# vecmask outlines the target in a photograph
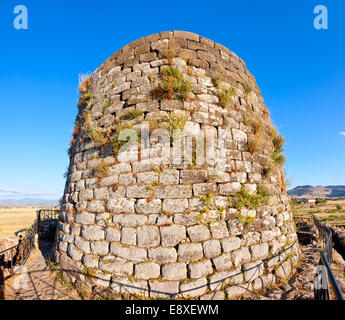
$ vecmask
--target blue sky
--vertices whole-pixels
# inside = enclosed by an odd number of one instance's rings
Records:
[[[68,165],[67,151],[76,114],[78,76],[80,72],[94,71],[106,59],[126,44],[149,34],[167,30],[182,30],[191,31],[223,44],[242,58],[256,79],[274,122],[286,139],[287,177],[292,178],[292,186],[309,184],[314,185],[345,184],[344,160],[345,156],[345,135],[339,134],[345,131],[345,2],[337,0],[299,1],[295,0],[209,1],[123,1],[99,0],[95,1],[77,0],[72,1],[2,0],[0,4],[0,106],[1,110],[0,125],[1,146],[0,169],[0,199],[19,197],[61,198],[65,181],[63,175]],[[317,4],[327,5],[329,16],[329,30],[316,30],[312,24],[316,15],[312,12]],[[15,30],[13,26],[13,8],[20,3],[28,8],[28,30]]]

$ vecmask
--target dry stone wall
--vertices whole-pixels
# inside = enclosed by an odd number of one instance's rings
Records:
[[[135,41],[117,52],[94,72],[81,93],[78,114],[70,151],[70,163],[59,223],[57,254],[61,266],[75,279],[87,280],[91,286],[111,288],[114,292],[148,298],[169,298],[232,299],[239,298],[248,292],[262,289],[289,277],[299,258],[299,249],[288,198],[285,191],[283,171],[280,165],[273,162],[280,150],[273,141],[278,137],[271,124],[268,112],[255,81],[242,60],[222,45],[190,32],[175,31],[154,34]],[[175,150],[169,139],[167,150],[153,130],[158,128],[179,129],[191,136],[214,140],[215,150],[209,162],[199,165],[193,152],[179,164],[168,160]],[[120,129],[135,129],[139,136],[139,147],[134,157],[120,158],[118,139]],[[141,125],[148,121],[149,139],[145,141]],[[166,89],[166,79],[177,81],[174,88]],[[218,162],[221,147],[225,153],[224,162]],[[175,75],[169,77],[163,70],[168,68]],[[188,144],[183,138],[180,147]],[[150,149],[142,148],[147,143]]]

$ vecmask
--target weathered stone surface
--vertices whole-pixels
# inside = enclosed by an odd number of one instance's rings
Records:
[[[74,242],[74,243],[78,249],[86,253],[90,253],[90,242],[83,239],[79,237],[75,237]]]
[[[204,225],[196,225],[187,228],[188,235],[191,241],[194,242],[200,242],[209,239],[211,235],[209,229]]]
[[[216,270],[223,271],[230,269],[232,267],[231,254],[229,253],[225,253],[217,257],[212,260],[214,265],[215,265]]]
[[[260,244],[251,246],[250,249],[251,255],[253,259],[262,259],[267,257],[268,253],[268,244],[266,243],[262,244]]]
[[[262,262],[262,261],[259,260],[254,262],[248,263],[246,263],[242,265],[242,270],[244,274],[244,278],[246,282],[251,282],[255,280],[255,279],[259,277],[263,274],[264,266]]]
[[[200,259],[203,257],[203,249],[201,244],[199,243],[187,243],[185,244],[180,244],[178,247],[178,260],[182,262],[187,262]]]
[[[138,245],[144,247],[156,246],[160,244],[160,235],[158,227],[152,226],[143,226],[138,228],[137,238],[138,240]]]
[[[159,178],[159,182],[163,185],[177,185],[179,182],[179,171],[177,170],[166,170],[160,174]]]
[[[163,212],[174,213],[184,213],[188,211],[188,199],[166,199],[164,200],[163,201]]]
[[[158,278],[160,275],[160,268],[158,264],[150,262],[145,262],[147,263],[140,263],[135,265],[134,276],[135,278],[142,279],[151,279]]]
[[[183,283],[180,285],[180,289],[181,293],[184,298],[190,298],[197,297],[204,294],[207,290],[207,280],[206,278],[202,278],[194,281],[190,281]]]
[[[117,198],[119,199],[111,199],[107,202],[107,206],[106,209],[111,212],[116,213],[134,213],[134,207],[135,201],[121,198]]]
[[[231,183],[222,184],[219,186],[219,190],[220,194],[224,195],[228,195],[235,194],[241,190],[241,184],[238,182],[235,182]]]
[[[165,246],[175,246],[180,243],[180,242],[186,238],[186,229],[184,226],[172,225],[174,226],[160,227],[161,241],[162,245]]]
[[[148,282],[145,280],[141,280],[135,279],[132,280],[126,277],[112,276],[111,281],[110,288],[116,292],[120,294],[131,294],[138,295],[146,297],[148,297],[149,288],[148,287]]]
[[[203,243],[204,255],[207,258],[213,258],[221,254],[221,248],[219,240],[208,240]]]
[[[133,261],[134,262],[141,262],[146,260],[147,258],[147,250],[142,248],[132,247],[123,246],[113,242],[113,243],[110,244],[110,253],[114,255],[119,258]]]
[[[238,266],[246,262],[250,261],[251,257],[251,255],[248,248],[247,247],[243,247],[243,248],[233,251],[231,255],[232,257],[233,264],[236,266]]]
[[[105,260],[101,260],[99,263],[99,268],[103,270],[104,271],[112,273],[119,275],[128,275],[128,276],[133,274],[133,263],[125,260],[111,260],[109,261]]]
[[[86,267],[90,268],[94,268],[98,267],[99,256],[89,255],[84,255],[82,259],[83,262]]]
[[[91,242],[91,252],[96,255],[102,255],[100,256],[107,255],[109,252],[109,242],[107,241],[93,241],[95,242]]]
[[[148,256],[149,260],[159,263],[163,263],[174,262],[177,260],[177,252],[175,248],[169,248],[160,247],[156,248],[152,248],[148,249]]]
[[[210,274],[213,272],[212,264],[210,260],[207,259],[199,262],[193,263],[188,264],[189,277],[192,278],[198,278],[209,275]]]
[[[221,239],[229,236],[228,228],[227,227],[226,222],[222,221],[218,221],[213,223],[212,222],[211,227],[212,237],[216,239]]]
[[[182,170],[181,172],[180,179],[181,183],[197,183],[206,182],[208,177],[207,172],[206,170]]]
[[[83,226],[81,230],[81,237],[87,240],[100,240],[104,239],[104,230],[101,228],[97,226]]]
[[[82,213],[77,213],[75,216],[75,221],[78,223],[86,225],[90,224],[94,224],[95,222],[95,215],[94,213],[84,212],[80,212]]]
[[[178,293],[179,289],[179,281],[167,281],[149,280],[150,292],[150,297],[153,298],[166,298],[171,299],[175,297]]]
[[[233,286],[226,288],[226,294],[229,300],[235,300],[240,298],[246,294],[250,293],[248,285],[244,284],[245,285],[239,285]]]
[[[70,243],[68,246],[67,252],[70,258],[76,261],[80,260],[83,255],[83,252],[78,249],[77,247]]]
[[[157,214],[161,212],[161,205],[162,201],[159,199],[153,199],[153,200],[149,202],[145,199],[139,199],[136,204],[136,212],[139,214]]]
[[[113,228],[109,227],[105,229],[105,239],[109,241],[120,241],[121,236],[121,232],[116,228]]]
[[[182,280],[186,278],[187,276],[187,271],[186,264],[184,263],[169,263],[162,266],[162,278],[165,280]]]
[[[237,237],[229,237],[221,240],[221,242],[222,248],[224,252],[230,252],[235,250],[239,248],[240,248],[241,244],[241,239]]]
[[[123,227],[121,231],[121,243],[127,245],[136,245],[137,239],[137,231],[135,228],[131,228]]]

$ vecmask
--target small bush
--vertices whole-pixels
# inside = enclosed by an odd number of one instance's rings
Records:
[[[109,166],[103,159],[98,165],[95,170],[96,172],[97,177],[101,179],[108,177],[109,173]]]
[[[248,95],[252,92],[252,87],[247,84],[245,84],[244,89],[245,94]]]
[[[93,126],[92,125],[89,129],[88,133],[88,137],[90,140],[95,142],[97,146],[102,146],[106,144],[107,144],[108,140],[101,131],[100,129]]]
[[[272,159],[276,164],[281,165],[286,161],[285,156],[281,154],[284,150],[283,151],[283,147],[285,140],[285,138],[280,135],[278,135],[274,137],[272,141],[273,142],[274,150],[271,156]]]
[[[123,120],[132,120],[138,117],[139,117],[144,114],[144,112],[140,110],[135,110],[137,109],[133,110],[132,110],[123,115],[122,115],[120,119]]]
[[[172,64],[173,60],[176,56],[176,51],[175,40],[172,38],[173,39],[169,40],[168,47],[165,52],[164,55],[164,56],[168,61],[169,64]]]
[[[183,74],[176,67],[167,67],[161,70],[160,75],[162,79],[157,88],[152,90],[152,95],[161,99],[165,98],[170,100],[175,99],[185,99],[188,93],[192,92],[192,87],[189,80],[184,79]]]
[[[218,93],[219,105],[224,108],[229,108],[230,104],[232,101],[232,97],[236,94],[236,90],[235,89],[231,87],[230,89],[226,90],[218,90]]]
[[[173,138],[174,136],[174,130],[178,130],[183,131],[186,124],[187,118],[183,116],[177,116],[173,114],[169,114],[162,119],[163,123],[165,123],[167,124],[167,128],[169,132],[170,137]]]
[[[130,137],[126,137],[128,138],[124,141],[120,141],[119,138],[119,136],[121,131],[127,129],[132,129],[133,127],[133,126],[127,123],[128,124],[124,124],[116,126],[114,134],[111,140],[111,143],[113,148],[113,152],[116,156],[117,155],[121,147],[130,141]]]
[[[244,208],[252,209],[256,209],[261,206],[269,204],[268,203],[269,197],[268,193],[265,188],[258,184],[257,189],[257,194],[255,195],[250,195],[248,191],[246,190],[244,186],[242,186],[241,191],[235,194],[233,198],[228,197],[229,204],[232,208],[236,208],[239,212],[240,211]]]
[[[80,94],[82,95],[86,93],[90,90],[92,84],[91,82],[90,73],[82,74],[83,73],[79,74],[79,85],[78,89]]]

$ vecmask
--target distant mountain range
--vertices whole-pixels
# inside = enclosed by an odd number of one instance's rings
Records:
[[[6,199],[0,200],[0,208],[3,207],[16,207],[35,206],[55,206],[59,204],[59,200],[51,199],[46,199],[30,198],[26,198],[24,199]]]
[[[293,197],[304,198],[324,198],[341,197],[345,197],[345,185],[331,186],[313,186],[307,185],[305,186],[299,186],[293,189],[288,191],[288,194]]]

